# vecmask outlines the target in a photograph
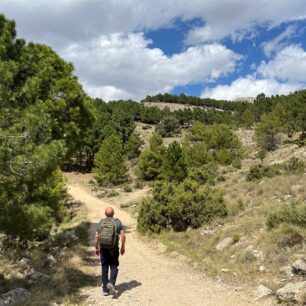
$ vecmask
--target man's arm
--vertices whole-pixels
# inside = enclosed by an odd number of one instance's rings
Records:
[[[121,255],[124,255],[125,251],[125,247],[126,239],[125,232],[122,228],[120,231],[121,243],[121,249],[120,251]]]
[[[95,249],[95,253],[98,257],[99,253],[99,232],[96,232],[95,237],[94,245]]]

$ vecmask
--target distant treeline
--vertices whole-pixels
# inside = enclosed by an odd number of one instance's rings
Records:
[[[267,97],[262,93],[257,96],[254,103],[233,101],[219,100],[189,96],[182,94],[178,95],[164,94],[159,94],[155,96],[148,96],[140,102],[155,102],[176,103],[193,106],[199,106],[199,109],[195,109],[191,110],[187,109],[173,112],[172,115],[182,118],[191,118],[190,113],[194,113],[193,118],[197,121],[201,121],[207,124],[222,123],[233,124],[240,126],[250,126],[261,121],[263,115],[269,114],[273,114],[281,120],[280,124],[286,126],[284,130],[290,135],[295,131],[299,131],[305,134],[306,118],[306,90],[302,90],[288,95],[278,95]],[[213,112],[204,113],[200,111],[200,107],[211,108]],[[223,113],[216,113],[216,110],[223,110]],[[222,117],[221,122],[217,121]],[[204,120],[200,118],[205,118]]]

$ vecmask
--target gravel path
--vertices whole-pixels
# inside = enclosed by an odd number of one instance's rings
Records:
[[[126,254],[120,257],[120,266],[117,284],[119,295],[118,299],[112,299],[112,297],[103,297],[101,293],[100,280],[90,286],[83,288],[81,294],[85,300],[84,305],[124,305],[143,306],[147,305],[162,306],[195,306],[199,305],[203,306],[242,305],[273,305],[271,301],[260,301],[256,302],[250,292],[242,291],[238,292],[226,285],[210,279],[198,273],[189,267],[186,262],[178,259],[174,259],[162,254],[155,249],[148,243],[142,241],[135,229],[136,224],[134,219],[128,213],[115,206],[115,216],[120,219],[126,227],[127,231],[127,237]],[[70,182],[69,188],[69,192],[75,199],[80,200],[85,203],[88,213],[88,221],[91,222],[90,231],[90,241],[92,242],[97,223],[103,215],[105,207],[110,205],[107,201],[98,199],[89,192],[86,188]],[[80,268],[94,278],[99,280],[100,272],[100,266],[99,259],[93,255],[93,246],[88,249],[89,258],[84,261],[89,264]],[[133,193],[129,193],[126,200],[132,200]]]

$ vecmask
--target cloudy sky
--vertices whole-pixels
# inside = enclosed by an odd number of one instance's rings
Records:
[[[140,100],[147,95],[153,95],[160,92],[181,93],[205,97],[232,99],[238,97],[255,96],[263,91],[267,95],[287,93],[306,87],[306,0],[138,0],[0,0],[0,11],[17,22],[18,36],[34,41],[50,45],[64,58],[74,64],[75,72],[88,94],[94,97],[99,97],[107,101],[115,99],[131,99]]]

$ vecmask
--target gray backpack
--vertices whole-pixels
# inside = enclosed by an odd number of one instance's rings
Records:
[[[114,218],[106,218],[101,220],[100,224],[99,231],[100,246],[105,249],[113,250],[115,248],[117,239],[117,231],[115,222]]]

